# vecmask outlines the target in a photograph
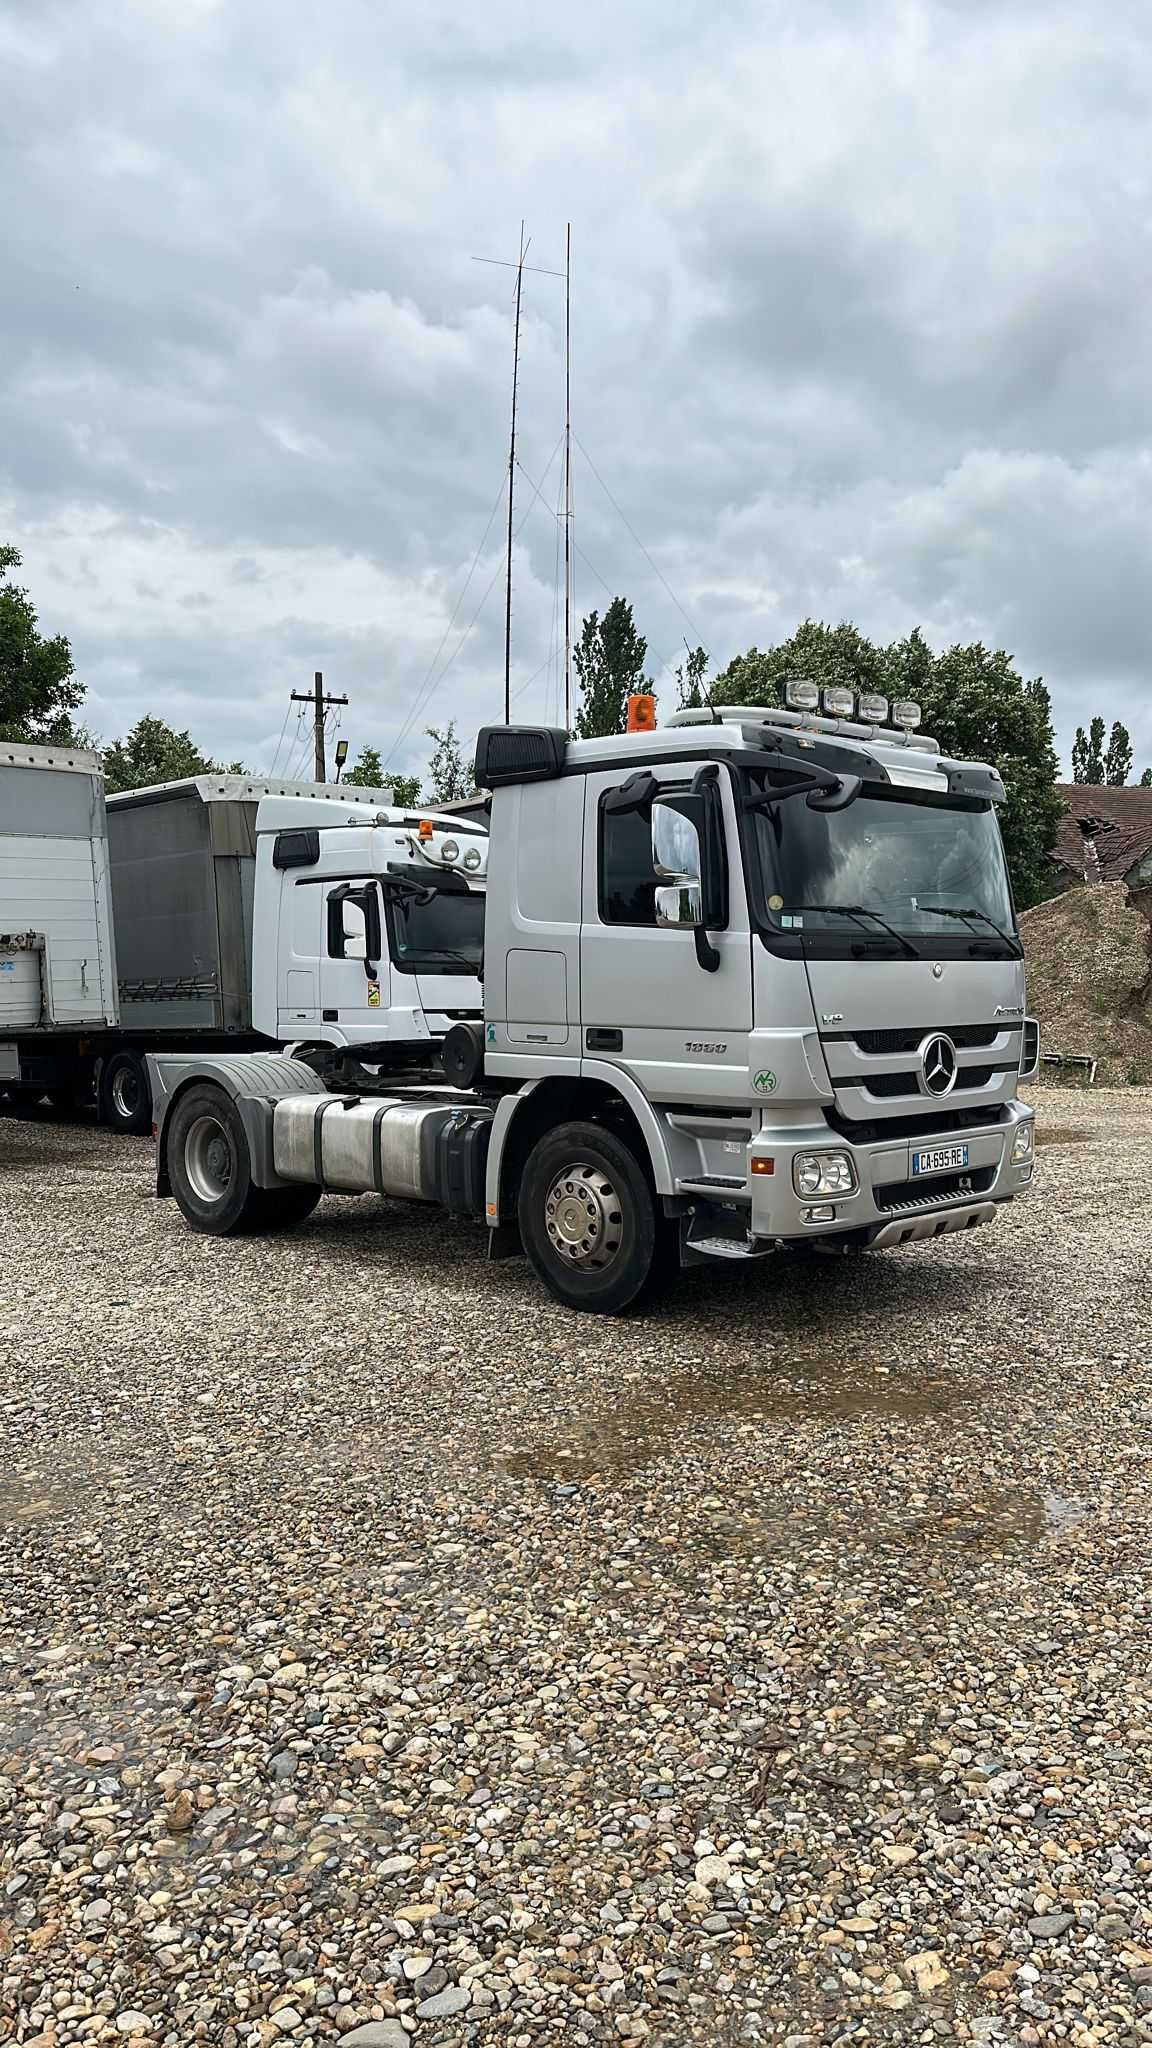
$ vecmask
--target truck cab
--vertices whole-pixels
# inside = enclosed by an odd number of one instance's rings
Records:
[[[385,807],[361,822],[350,805],[347,817],[334,810],[317,822],[316,806],[307,799],[268,795],[257,809],[252,971],[252,1023],[261,1036],[295,1049],[324,1046],[353,1050],[366,1065],[391,1059],[402,1049],[425,1050],[456,1022],[479,1016],[487,835],[481,825]]]

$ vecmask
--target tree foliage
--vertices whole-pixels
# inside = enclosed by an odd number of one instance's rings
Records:
[[[847,621],[832,627],[809,619],[786,641],[766,650],[753,648],[737,658],[715,679],[710,694],[714,703],[776,704],[782,702],[784,684],[793,677],[919,701],[924,726],[952,757],[995,763],[1004,780],[1008,798],[1000,813],[1004,844],[1017,900],[1022,908],[1043,896],[1050,877],[1048,856],[1062,810],[1055,789],[1057,769],[1048,692],[1040,680],[1024,681],[1004,650],[991,651],[978,642],[935,654],[919,630],[887,646],[871,642]]]
[[[1140,787],[1152,787],[1152,766],[1144,770],[1140,779]]]
[[[346,785],[377,788],[383,786],[383,773],[380,752],[375,748],[367,746],[361,748],[353,765],[345,770],[343,781]]]
[[[1115,721],[1112,726],[1104,762],[1105,782],[1112,786],[1124,786],[1127,782],[1133,766],[1133,751],[1129,732],[1120,721]]]
[[[1124,786],[1132,770],[1133,758],[1130,734],[1121,721],[1114,721],[1105,747],[1105,720],[1099,716],[1092,718],[1087,732],[1081,727],[1077,728],[1071,756],[1073,781],[1078,784]]]
[[[1078,726],[1072,750],[1072,762],[1073,782],[1099,785],[1105,782],[1105,720],[1097,716],[1092,719],[1087,733]]]
[[[443,731],[436,728],[427,728],[427,736],[435,743],[428,767],[428,801],[434,804],[462,799],[472,793],[474,786],[472,771],[464,759],[453,719]]]
[[[106,788],[111,793],[150,786],[204,774],[222,772],[216,763],[200,751],[187,730],[177,732],[160,719],[145,715],[124,738],[116,741],[103,750],[102,762]],[[236,763],[229,772],[244,772],[242,764]]]
[[[624,732],[628,696],[646,688],[643,674],[648,642],[635,628],[631,603],[618,596],[610,602],[602,618],[594,610],[584,617],[574,654],[581,699],[575,722],[577,737],[588,739]]]
[[[35,610],[26,591],[8,580],[10,570],[20,567],[21,555],[14,546],[0,543],[0,740],[61,745],[81,743],[88,737],[77,731],[71,716],[83,700],[84,688],[75,675],[70,644],[65,636],[41,636]]]
[[[420,779],[417,775],[391,777],[392,801],[395,808],[412,809],[420,805]]]
[[[705,700],[703,687],[709,664],[708,654],[702,646],[687,650],[687,660],[675,670],[679,709],[701,708]]]

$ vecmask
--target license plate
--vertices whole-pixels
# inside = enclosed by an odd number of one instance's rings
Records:
[[[954,1171],[968,1167],[969,1149],[966,1145],[953,1145],[929,1150],[913,1152],[911,1158],[911,1169],[913,1177]]]

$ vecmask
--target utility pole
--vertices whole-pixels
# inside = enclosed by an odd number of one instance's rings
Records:
[[[291,701],[312,704],[314,721],[314,780],[322,785],[326,780],[325,747],[325,711],[328,706],[347,706],[349,697],[324,694],[322,671],[314,674],[314,689],[308,693],[291,692]]]

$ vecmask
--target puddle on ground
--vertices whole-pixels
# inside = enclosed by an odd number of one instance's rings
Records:
[[[633,1392],[625,1388],[619,1401],[552,1439],[541,1439],[527,1447],[506,1447],[496,1453],[495,1464],[506,1475],[563,1482],[628,1475],[683,1446],[684,1426],[711,1423],[752,1425],[758,1422],[843,1423],[874,1417],[919,1422],[975,1401],[979,1387],[937,1374],[925,1378],[910,1370],[822,1356],[800,1357],[783,1364],[719,1368],[714,1364],[678,1373],[672,1381]]]
[[[1035,1131],[1035,1143],[1039,1147],[1054,1145],[1092,1144],[1095,1140],[1095,1133],[1085,1128],[1070,1126],[1038,1126]]]

